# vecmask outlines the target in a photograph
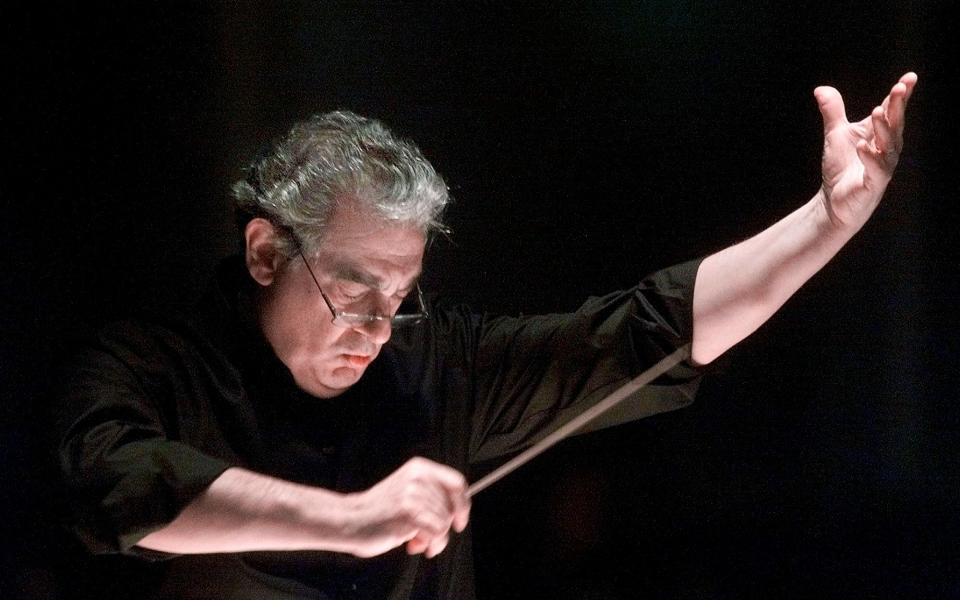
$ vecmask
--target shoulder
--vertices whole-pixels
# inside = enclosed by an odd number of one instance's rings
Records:
[[[196,344],[203,338],[187,319],[145,315],[111,322],[105,325],[82,345],[82,349],[97,350],[110,353],[119,357],[126,356],[145,356],[181,352]]]
[[[219,370],[230,369],[229,362],[220,348],[186,318],[146,315],[108,323],[93,334],[80,341],[64,363],[64,381],[68,386],[79,379],[130,380],[147,382],[170,377],[185,371],[195,371],[199,365],[206,370],[213,368]]]
[[[234,356],[239,348],[252,347],[256,337],[248,330],[253,326],[245,320],[238,305],[242,280],[235,256],[221,262],[207,289],[192,308],[176,311],[172,310],[141,312],[110,322],[76,342],[73,349],[68,355],[82,361],[116,362],[148,372],[164,364],[197,361],[223,362],[227,356]]]

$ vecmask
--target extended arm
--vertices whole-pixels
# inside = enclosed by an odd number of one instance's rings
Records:
[[[901,150],[905,108],[917,80],[916,74],[906,73],[892,88],[888,95],[869,117],[854,123],[848,123],[841,95],[833,88],[819,87],[814,91],[824,122],[824,144],[821,188],[807,204],[759,234],[703,260],[695,282],[693,308],[694,322],[692,357],[695,362],[705,365],[754,331],[779,309],[798,288],[825,265],[868,219],[878,204],[894,171]]]
[[[138,544],[144,548],[177,554],[238,552],[269,550],[323,550],[345,552],[360,556],[375,556],[405,543],[409,553],[425,553],[429,557],[436,555],[446,546],[450,528],[461,531],[467,526],[470,505],[466,495],[466,482],[456,470],[421,458],[414,458],[374,487],[362,493],[344,494],[288,482],[238,468],[229,468],[167,526],[144,537]]]

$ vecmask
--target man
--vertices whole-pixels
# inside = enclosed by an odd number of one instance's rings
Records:
[[[223,263],[215,289],[188,323],[161,320],[121,323],[107,329],[78,360],[65,387],[58,414],[61,466],[75,506],[77,532],[94,551],[131,553],[168,558],[159,597],[207,598],[472,597],[466,472],[486,468],[527,447],[669,352],[689,341],[692,360],[673,369],[605,425],[684,406],[697,386],[697,371],[759,327],[860,229],[879,203],[901,150],[905,106],[918,78],[908,72],[866,120],[848,123],[840,94],[830,87],[816,88],[825,134],[821,188],[807,204],[760,234],[712,256],[652,275],[634,289],[587,301],[576,314],[496,320],[459,309],[428,307],[417,285],[427,238],[438,229],[447,197],[443,181],[413,145],[396,139],[378,123],[349,113],[330,113],[299,124],[235,187],[245,244],[244,260]]]

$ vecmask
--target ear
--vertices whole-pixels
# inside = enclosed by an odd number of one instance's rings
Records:
[[[263,286],[269,286],[274,280],[282,264],[282,257],[276,246],[277,232],[273,225],[267,220],[263,218],[254,218],[245,226],[245,261],[249,272],[253,279]]]

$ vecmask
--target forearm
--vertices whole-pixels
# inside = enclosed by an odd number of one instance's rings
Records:
[[[145,548],[176,554],[235,552],[263,550],[320,550],[351,551],[346,529],[348,505],[347,496],[326,490],[292,483],[233,467],[215,480],[206,491],[192,502],[167,526],[144,537],[138,544]]]
[[[405,543],[409,552],[435,556],[446,546],[450,529],[461,531],[467,526],[470,507],[465,478],[453,468],[419,457],[409,460],[389,476],[368,490],[347,494],[292,483],[237,468],[228,469],[200,496],[192,502],[167,526],[144,537],[138,544],[144,548],[180,554],[297,550],[323,550],[349,553],[363,557],[376,556]]]
[[[806,204],[759,234],[713,255],[704,260],[698,272],[694,290],[693,309],[694,316],[692,357],[695,362],[705,365],[753,332],[778,310],[795,291],[825,265],[856,232],[856,228],[841,226],[831,220],[820,191]]]

